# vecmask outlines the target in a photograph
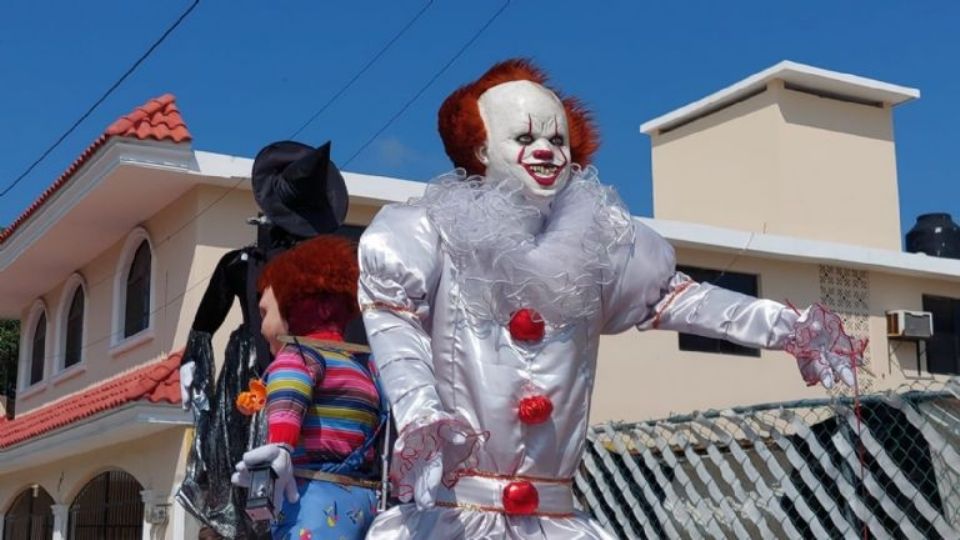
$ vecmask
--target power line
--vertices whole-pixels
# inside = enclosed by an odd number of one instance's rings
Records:
[[[341,95],[371,66],[384,54],[386,50],[404,34],[423,14],[432,4],[434,0],[429,0],[413,18],[342,88],[302,126],[294,134],[298,133],[306,127]],[[154,253],[162,245],[177,235],[213,207],[218,204],[239,186],[247,178],[240,178],[218,197],[173,231],[151,246]],[[156,313],[182,298],[190,291],[209,280],[214,273],[210,273],[187,287],[183,292],[175,296],[166,303],[153,310],[151,314]],[[116,271],[91,284],[86,285],[88,293],[101,285],[117,278],[121,271]],[[86,349],[113,337],[118,332],[111,332],[84,345],[80,348]],[[200,2],[196,1],[167,32],[164,37]],[[467,45],[471,44],[492,22],[492,18]],[[456,55],[459,56],[465,50],[466,46]],[[501,11],[509,4],[509,0],[500,10]],[[47,359],[53,358],[57,355],[49,355]],[[499,16],[499,11],[494,17]],[[449,66],[444,66],[444,70]]]
[[[432,4],[434,0],[429,0],[401,30],[369,61],[358,72],[346,85],[342,88],[294,134],[298,133],[317,117],[321,113],[335,100],[341,95],[371,66],[382,56],[384,52],[418,20]],[[218,204],[235,190],[247,179],[240,178],[218,197],[173,231],[164,236],[161,240],[152,244],[152,248],[156,250],[174,237],[212,208]],[[91,284],[86,285],[89,291],[103,284],[116,278],[120,272],[114,272]],[[177,22],[174,26],[179,23],[200,0],[197,0]]]
[[[510,5],[510,0],[506,1],[444,65],[440,68],[422,88],[413,96],[346,162],[349,163],[398,118],[476,41],[503,12]],[[154,251],[178,234],[193,222],[216,205],[240,185],[245,179],[241,178],[219,197],[213,201],[171,233],[167,234],[164,238],[152,246]],[[176,295],[163,304],[150,311],[151,315],[155,314],[183,298],[191,291],[208,281],[214,273],[210,273],[186,287],[184,291]],[[119,334],[115,331],[82,345],[81,349],[87,349]],[[434,0],[430,0],[412,20],[384,48],[388,48],[425,10]],[[114,278],[121,272],[117,271],[107,276],[93,284],[88,286],[88,291]],[[188,13],[200,0],[196,0],[193,6],[192,5],[167,33],[168,34]],[[383,53],[378,53],[368,65],[361,69],[360,74],[376,61]],[[57,354],[45,355],[45,360],[55,358]],[[347,86],[360,76],[356,75]],[[319,115],[322,109],[314,116]]]
[[[510,0],[506,0],[503,4],[444,65],[428,80],[426,84],[405,103],[379,130],[354,152],[354,153],[344,164],[344,168],[361,153],[404,113],[460,56],[469,48],[506,9],[510,5]]]
[[[55,149],[100,105],[149,57],[152,53],[186,18],[195,8],[201,0],[195,0],[176,20],[147,50],[134,64],[130,66],[122,76],[108,88],[106,92],[98,99],[49,147],[21,174],[0,192],[0,197],[5,196]]]
[[[434,0],[429,0],[407,23],[403,28],[396,34],[343,86],[321,107],[305,122],[295,131],[288,137],[292,139],[298,135],[314,121],[354,83],[387,52],[394,43],[407,32],[407,31],[427,10],[432,5]]]

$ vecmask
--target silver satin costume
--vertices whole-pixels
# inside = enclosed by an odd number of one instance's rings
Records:
[[[455,419],[467,423],[478,435],[469,458],[454,458],[445,473],[457,482],[441,487],[437,507],[420,512],[414,504],[402,504],[377,516],[368,538],[612,538],[597,522],[574,510],[570,484],[584,449],[600,336],[634,328],[678,330],[764,348],[781,348],[798,318],[794,311],[776,302],[757,299],[694,281],[676,271],[674,250],[660,235],[631,218],[613,192],[597,182],[595,168],[576,172],[548,216],[535,216],[517,191],[451,175],[430,185],[423,200],[386,206],[375,218],[360,241],[360,300],[371,345],[400,431],[393,464],[424,458],[424,440],[445,441],[438,426]],[[502,513],[501,492],[511,478],[530,479],[539,492],[540,510],[533,515],[519,516]],[[538,344],[514,341],[507,326],[509,312],[523,306],[536,309],[546,321],[546,334]],[[531,385],[548,395],[554,407],[548,422],[528,426],[518,420],[518,400]],[[504,226],[521,229],[511,238],[486,238],[472,219],[485,219],[477,212],[501,212],[488,224],[525,214]],[[470,261],[469,243],[487,244],[472,252],[480,259],[495,258],[498,241],[515,257],[510,261]],[[391,479],[401,486],[400,497],[409,501],[412,481],[402,472]],[[486,283],[478,279],[486,264],[492,276]],[[447,196],[459,192],[459,204]]]

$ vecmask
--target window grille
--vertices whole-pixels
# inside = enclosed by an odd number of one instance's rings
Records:
[[[7,539],[38,540],[45,540],[52,539],[54,519],[52,511],[53,499],[42,487],[36,486],[22,491],[15,499],[4,515],[3,524],[3,538]]]
[[[68,536],[68,540],[138,540],[142,539],[143,516],[144,508],[140,492],[143,488],[132,475],[123,471],[109,471],[96,476],[83,487],[70,506]]]

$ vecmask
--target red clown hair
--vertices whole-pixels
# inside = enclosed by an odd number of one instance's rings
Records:
[[[559,97],[565,110],[570,134],[571,160],[583,166],[588,165],[599,146],[599,137],[590,112],[578,99],[564,96],[546,84],[548,79],[544,72],[527,59],[510,59],[495,65],[478,79],[457,89],[441,105],[438,115],[438,127],[446,152],[456,167],[463,167],[470,175],[483,175],[486,167],[476,157],[476,150],[486,142],[487,136],[478,103],[480,96],[492,87],[508,82],[526,80],[542,85]]]
[[[359,313],[356,296],[359,273],[355,245],[351,240],[335,235],[322,235],[306,241],[278,255],[265,266],[258,279],[258,292],[262,294],[267,287],[271,287],[278,304],[281,315],[288,323],[292,332],[302,335],[314,329],[308,327],[315,323],[333,323],[342,327]],[[297,321],[298,317],[308,319],[304,321]]]

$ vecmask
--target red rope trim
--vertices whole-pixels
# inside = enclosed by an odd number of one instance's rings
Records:
[[[653,328],[656,329],[659,327],[662,312],[669,308],[678,295],[690,286],[696,283],[694,280],[690,279],[680,285],[671,293],[666,302],[655,314],[653,322]]]

